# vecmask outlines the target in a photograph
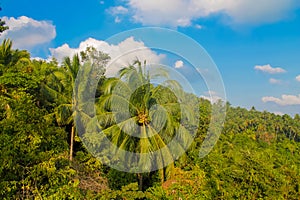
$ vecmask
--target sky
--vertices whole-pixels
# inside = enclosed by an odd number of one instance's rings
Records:
[[[172,71],[184,75],[182,81],[191,84],[196,94],[203,97],[208,97],[213,100],[224,96],[234,106],[244,107],[249,109],[253,106],[258,110],[265,110],[278,114],[300,114],[300,0],[262,0],[258,1],[248,0],[143,0],[94,0],[84,1],[74,0],[52,1],[32,0],[1,0],[0,5],[2,9],[0,15],[10,29],[0,35],[0,41],[6,38],[12,38],[14,48],[25,49],[29,51],[33,57],[47,59],[54,57],[60,62],[65,56],[71,56],[89,46],[94,46],[105,53],[109,53],[113,61],[111,65],[123,65],[136,58],[167,66]],[[107,69],[107,73],[114,73],[116,69],[112,67]],[[157,27],[154,32],[146,27]],[[164,36],[160,36],[158,32],[163,32]],[[215,77],[208,75],[213,72]]]

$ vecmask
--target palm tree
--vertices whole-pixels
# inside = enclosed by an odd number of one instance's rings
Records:
[[[6,67],[7,67],[8,64],[9,66],[10,61],[11,63],[13,53],[12,46],[12,41],[8,39],[4,39],[0,47],[0,62],[1,68]]]
[[[146,72],[146,68],[142,69],[141,62],[137,60],[130,66],[120,70],[120,79],[114,78],[107,79],[102,86],[103,95],[96,100],[98,120],[102,130],[114,145],[118,146],[121,151],[128,151],[133,153],[132,156],[124,158],[130,166],[129,168],[134,167],[139,168],[137,175],[140,190],[143,189],[143,172],[148,172],[159,169],[160,179],[163,181],[171,176],[172,169],[174,168],[174,160],[178,158],[179,152],[183,153],[192,140],[193,136],[188,129],[192,129],[192,125],[196,122],[193,118],[193,110],[185,101],[185,96],[182,87],[175,81],[166,80],[163,84],[156,86],[150,83],[150,72]],[[175,138],[173,147],[168,144]]]
[[[73,101],[74,103],[73,94],[73,90],[77,73],[80,67],[80,61],[78,55],[74,55],[72,60],[68,57],[65,58],[61,67],[52,72],[51,76],[48,78],[47,82],[42,85],[42,91],[45,96],[49,96],[55,103],[55,107],[52,114],[48,116],[55,116],[56,122],[60,126],[70,127],[70,145],[69,160],[72,161],[73,156],[73,144],[75,132],[75,128],[73,118],[74,114],[75,116],[77,112],[73,112]]]
[[[0,75],[1,75],[8,70],[14,70],[14,67],[20,62],[25,61],[26,63],[30,63],[30,54],[25,50],[12,49],[12,41],[9,39],[4,39],[1,45],[0,46]]]
[[[58,124],[64,126],[71,126],[70,135],[70,145],[69,160],[72,161],[73,155],[73,146],[75,131],[75,127],[73,118],[76,114],[76,111],[73,111],[74,98],[73,97],[73,90],[75,83],[75,81],[80,65],[79,55],[74,55],[72,60],[68,57],[64,58],[63,66],[62,70],[57,70],[59,71],[54,72],[55,77],[57,77],[60,81],[60,83],[63,89],[61,99],[64,101],[56,107],[55,112],[55,116]]]
[[[58,125],[68,127],[70,130],[70,147],[69,160],[72,161],[73,155],[73,146],[75,134],[75,123],[74,119],[78,113],[76,109],[73,109],[77,102],[77,98],[74,94],[76,83],[75,85],[76,78],[80,68],[84,67],[88,67],[88,65],[96,65],[97,68],[100,75],[103,75],[105,71],[105,66],[110,58],[107,54],[101,52],[92,47],[88,47],[85,52],[80,52],[81,60],[77,54],[73,56],[72,60],[68,57],[65,58],[62,64],[62,67],[53,72],[52,81],[48,84],[44,86],[44,88],[56,102],[56,106],[52,115],[54,115],[58,124]]]

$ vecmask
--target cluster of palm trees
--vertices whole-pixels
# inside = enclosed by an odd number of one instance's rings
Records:
[[[70,144],[69,160],[72,161],[73,159],[74,143],[74,139],[80,141],[79,137],[76,134],[75,119],[77,114],[77,110],[73,108],[76,104],[76,96],[74,95],[76,78],[79,70],[85,66],[95,64],[100,65],[98,69],[103,76],[105,71],[105,66],[109,59],[108,55],[98,51],[92,47],[88,47],[85,52],[81,52],[80,55],[75,54],[72,59],[68,57],[64,58],[60,68],[59,66],[55,71],[54,70],[51,74],[50,78],[51,80],[43,85],[44,92],[48,94],[55,102],[55,106],[53,112],[47,117],[55,116],[56,121],[59,126],[65,126],[69,132]]]
[[[0,51],[0,74],[6,73],[6,69],[12,71],[21,63],[23,68],[28,71],[38,73],[34,78],[39,85],[34,89],[37,104],[51,112],[45,116],[46,121],[55,119],[57,125],[65,127],[68,132],[69,144],[69,160],[73,161],[74,147],[74,140],[79,141],[83,138],[88,138],[89,131],[85,128],[85,135],[76,135],[80,120],[75,120],[87,114],[89,122],[93,119],[82,105],[89,101],[82,91],[86,92],[90,90],[91,85],[96,85],[96,92],[92,93],[96,107],[96,123],[99,128],[97,134],[103,134],[112,144],[117,146],[116,156],[121,151],[130,152],[120,159],[127,162],[127,168],[135,168],[134,172],[139,172],[138,174],[141,190],[143,183],[143,172],[150,172],[158,169],[162,181],[171,175],[174,160],[182,154],[191,142],[193,135],[184,124],[195,123],[192,116],[193,110],[186,101],[184,92],[179,83],[168,80],[160,85],[155,85],[150,82],[152,76],[146,70],[146,62],[143,69],[141,62],[137,60],[131,65],[120,70],[120,77],[110,78],[104,78],[106,64],[110,59],[108,55],[98,51],[94,47],[89,47],[79,55],[75,54],[72,58],[66,57],[60,65],[54,61],[47,63],[43,61],[31,61],[29,53],[25,51],[12,50],[12,42],[4,39]],[[10,95],[6,88],[1,84],[1,94]],[[78,73],[85,78],[82,82],[76,82]],[[102,141],[95,140],[91,143]],[[5,107],[9,110],[9,104]],[[160,75],[156,73],[156,77]]]
[[[17,114],[12,102],[16,102],[24,93],[30,95],[30,100],[36,104],[40,112],[38,116],[43,115],[46,120],[50,120],[53,127],[68,130],[69,158],[71,164],[75,163],[73,156],[80,150],[73,147],[75,142],[82,150],[83,146],[96,157],[109,166],[116,169],[134,173],[137,175],[140,190],[145,189],[145,180],[150,179],[156,169],[161,182],[173,177],[174,161],[185,153],[190,144],[195,140],[193,147],[189,150],[186,160],[198,159],[198,149],[210,127],[213,105],[208,101],[186,93],[177,81],[169,80],[167,71],[159,70],[151,71],[151,67],[137,60],[119,71],[119,77],[105,78],[105,68],[110,59],[108,55],[91,47],[71,58],[66,57],[60,65],[54,60],[50,62],[31,60],[28,52],[20,50],[13,50],[11,40],[4,40],[0,46],[0,119],[7,119]],[[271,145],[275,141],[285,141],[286,136],[291,140],[300,141],[300,118],[298,114],[293,118],[287,115],[279,116],[271,113],[256,111],[254,107],[249,111],[242,108],[233,108],[227,102],[227,119],[223,130],[222,147],[218,148],[219,154],[212,162],[220,162],[222,155],[234,147],[231,141],[236,137],[236,144],[244,145],[244,140],[251,138],[252,145],[257,145],[254,140],[265,142]],[[160,85],[152,82],[154,77],[161,80]],[[296,152],[292,144],[287,143],[292,152]],[[28,103],[21,108],[27,111]],[[203,163],[203,169],[210,166]],[[242,132],[242,138],[237,137]],[[197,157],[191,157],[193,152]],[[31,132],[27,130],[26,134]]]
[[[194,118],[192,105],[188,100],[179,83],[175,81],[166,80],[161,85],[155,85],[151,83],[151,75],[157,78],[159,74],[150,74],[146,68],[146,64],[143,68],[141,62],[138,60],[131,65],[120,70],[120,77],[106,78],[101,85],[95,84],[93,85],[99,88],[101,95],[95,98],[96,112],[92,109],[86,110],[83,105],[90,101],[86,96],[91,96],[89,93],[95,94],[93,91],[87,91],[83,85],[75,87],[77,92],[76,96],[77,124],[84,124],[80,134],[87,149],[104,162],[114,168],[124,171],[136,173],[138,177],[140,190],[143,188],[143,176],[149,176],[150,172],[158,170],[161,181],[171,177],[171,173],[174,166],[174,160],[184,153],[193,140],[196,129],[188,129],[187,124],[196,126],[196,121]],[[83,77],[79,84],[86,82],[86,77]],[[82,72],[78,74],[94,74]],[[89,71],[86,65],[84,70]],[[86,101],[80,101],[82,97]],[[93,79],[92,76],[87,79]]]

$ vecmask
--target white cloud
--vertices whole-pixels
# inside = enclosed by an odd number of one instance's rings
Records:
[[[296,78],[296,81],[300,82],[300,76],[299,74]]]
[[[183,67],[184,65],[183,61],[181,60],[177,60],[174,65],[174,67],[178,69]]]
[[[120,23],[122,20],[117,16],[116,16],[114,21],[116,22],[114,23]]]
[[[108,12],[112,14],[113,15],[125,14],[128,13],[128,9],[122,6],[115,6],[117,7],[112,7],[108,9]]]
[[[204,99],[208,100],[212,103],[215,103],[219,101],[220,100],[222,100],[222,97],[219,96],[217,92],[213,91],[208,91],[204,93],[204,95],[199,96]]]
[[[111,15],[115,17],[114,22],[116,23],[120,23],[122,22],[122,18],[128,13],[128,9],[122,6],[117,6],[113,7],[109,7],[111,8],[107,9],[107,12],[111,14]]]
[[[4,17],[2,18],[6,23],[9,28],[9,29],[2,33],[1,37],[0,35],[0,40],[4,39],[5,38],[9,38],[13,40],[13,44],[14,48],[26,49],[30,49],[38,45],[44,44],[49,42],[56,37],[56,32],[55,27],[51,22],[47,21],[38,21],[31,18],[24,16],[22,16],[17,18],[11,17]]]
[[[276,68],[270,67],[272,66],[268,64],[266,65],[261,65],[263,66],[258,65],[253,68],[256,70],[261,71],[266,73],[273,74],[285,73],[287,71],[283,69],[278,67]]]
[[[272,112],[276,115],[284,116],[283,115],[285,114],[283,112],[277,111]]]
[[[228,17],[224,17],[230,20],[225,23],[244,24],[259,24],[273,22],[285,18],[300,5],[298,0],[260,0],[258,5],[257,1],[249,0],[171,0],[161,0],[157,1],[141,0],[125,0],[127,8],[135,21],[144,25],[164,25],[176,27],[179,26],[190,26],[193,20],[206,17],[215,14],[221,14]]]
[[[262,100],[264,103],[269,102],[273,102],[277,104],[282,106],[295,105],[300,105],[300,93],[298,96],[292,95],[282,95],[281,98],[272,97],[272,96],[263,97]]]
[[[159,55],[144,45],[144,43],[140,41],[136,41],[133,37],[130,37],[116,45],[110,44],[104,41],[98,40],[92,38],[88,38],[87,40],[81,42],[78,48],[70,48],[68,44],[65,44],[59,47],[50,49],[51,57],[55,57],[60,63],[66,56],[72,57],[75,53],[79,53],[80,51],[84,51],[88,46],[92,46],[101,51],[110,55],[111,59],[106,72],[106,76],[112,76],[116,74],[122,67],[126,66],[131,63],[138,58],[138,59],[142,61],[146,60],[148,64],[154,63],[159,63],[164,57],[164,55],[160,54]]]
[[[282,82],[282,81],[278,79],[270,78],[269,81],[271,84],[281,84]]]

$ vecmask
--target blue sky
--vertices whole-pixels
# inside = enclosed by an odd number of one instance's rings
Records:
[[[87,1],[69,0],[60,1],[56,0],[49,1],[33,0],[3,0],[0,4],[2,8],[1,15],[10,27],[9,31],[1,35],[0,40],[8,37],[13,39],[15,48],[26,49],[31,52],[32,56],[46,59],[54,56],[59,60],[65,56],[69,56],[88,45],[94,45],[101,50],[111,53],[114,58],[125,49],[129,49],[133,46],[144,47],[151,45],[149,41],[160,41],[158,37],[149,35],[145,41],[133,34],[118,40],[106,40],[116,34],[132,29],[153,26],[171,29],[192,38],[204,48],[216,64],[223,80],[226,92],[227,99],[232,105],[250,108],[254,106],[259,110],[266,110],[277,113],[287,113],[293,115],[300,112],[300,2],[296,0],[262,0],[258,1],[244,0],[218,0],[214,1],[206,0],[162,0],[158,1],[138,0],[127,0],[107,1],[91,0]],[[165,64],[183,71],[189,67],[184,59],[149,49],[144,52],[138,53],[134,56],[146,56],[151,61]],[[221,94],[217,91],[203,91],[202,95],[210,94],[213,99]],[[174,43],[189,53],[189,49],[175,39]],[[133,58],[132,56],[127,58],[126,62]]]

